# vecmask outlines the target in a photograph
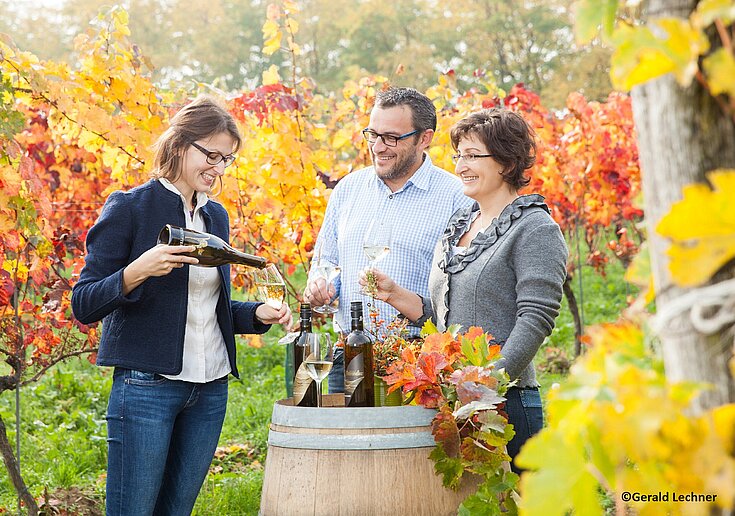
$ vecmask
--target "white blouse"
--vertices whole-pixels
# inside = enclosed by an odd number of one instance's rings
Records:
[[[162,375],[169,379],[198,383],[206,383],[227,375],[231,370],[223,337],[217,321],[216,309],[221,287],[221,282],[218,269],[214,267],[189,266],[187,318],[184,341],[183,364],[181,373],[175,376]],[[164,187],[182,197],[187,228],[202,231],[207,231],[200,210],[209,200],[204,192],[197,192],[197,203],[192,216],[186,209],[186,199],[170,181],[160,177],[159,181]]]

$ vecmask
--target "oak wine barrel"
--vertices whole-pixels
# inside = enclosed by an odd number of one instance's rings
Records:
[[[428,457],[435,445],[430,426],[436,411],[417,406],[362,408],[331,407],[313,408],[293,406],[291,399],[275,402],[271,421],[260,510],[262,516],[279,515],[377,516],[381,515],[424,516],[456,515],[458,506],[472,491],[471,482],[464,482],[458,493],[442,487],[441,478],[434,473],[434,463]],[[324,405],[338,405],[343,399],[342,395],[324,395]]]

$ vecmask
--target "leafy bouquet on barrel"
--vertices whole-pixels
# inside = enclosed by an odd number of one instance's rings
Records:
[[[419,349],[419,345],[409,340],[407,327],[409,320],[401,317],[396,317],[386,324],[385,320],[381,319],[378,310],[373,303],[368,303],[368,315],[371,323],[367,329],[374,341],[373,350],[374,374],[384,380],[391,364],[400,359],[405,348]]]
[[[480,481],[477,492],[465,499],[460,509],[460,514],[511,514],[516,512],[514,489],[519,477],[510,471],[508,465],[510,460],[505,447],[515,434],[504,410],[505,394],[508,388],[513,385],[504,369],[496,369],[494,364],[500,357],[500,346],[490,344],[492,336],[473,326],[465,334],[459,334],[459,326],[452,326],[443,334],[429,321],[422,329],[423,342],[421,346],[407,346],[402,349],[401,357],[390,365],[384,378],[390,387],[389,392],[402,388],[404,396],[427,408],[437,409],[438,413],[432,422],[432,431],[437,445],[429,457],[435,462],[435,471],[443,477],[443,485],[456,491],[465,472],[477,475]]]

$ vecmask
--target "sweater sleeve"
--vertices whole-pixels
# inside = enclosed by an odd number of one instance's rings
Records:
[[[124,192],[116,191],[109,196],[95,225],[89,230],[86,241],[87,255],[78,281],[73,288],[71,304],[74,315],[81,323],[88,324],[99,321],[119,307],[140,300],[145,285],[139,286],[127,295],[123,295],[123,270],[128,265],[133,239],[133,223],[129,209],[126,205]]]
[[[531,362],[546,337],[551,333],[556,318],[559,314],[563,283],[566,276],[567,247],[559,228],[555,223],[549,222],[523,233],[515,243],[512,254],[511,263],[517,278],[516,290],[517,308],[515,324],[502,350],[502,359],[498,362],[497,367],[504,367],[512,379],[516,379]]]

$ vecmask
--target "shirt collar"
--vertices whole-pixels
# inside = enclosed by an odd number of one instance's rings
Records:
[[[391,193],[396,194],[406,189],[411,185],[422,190],[428,190],[430,186],[431,175],[430,172],[433,167],[433,164],[428,153],[424,153],[423,161],[421,165],[407,181],[403,186],[396,191]],[[388,186],[375,174],[375,178],[381,186],[390,190]]]
[[[162,177],[158,179],[161,184],[168,190],[180,196],[184,203],[184,210],[187,205],[187,200],[175,186],[167,179]],[[206,193],[202,192],[197,192],[197,202],[194,211],[195,212],[204,207],[207,203],[209,199]]]

